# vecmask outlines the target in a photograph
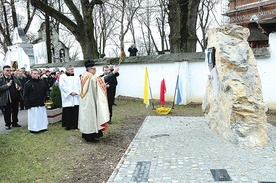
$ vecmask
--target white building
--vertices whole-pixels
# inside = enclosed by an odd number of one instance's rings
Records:
[[[4,61],[4,65],[10,65],[14,70],[18,68],[24,67],[28,70],[35,64],[34,57],[33,46],[32,44],[26,43],[26,37],[23,29],[21,28],[15,28],[14,31],[12,39],[12,44],[14,45],[9,46],[8,49],[7,53],[5,55]]]
[[[51,45],[52,63],[68,62],[70,61],[69,54],[69,50],[59,39],[59,35],[54,26],[52,25],[50,29]],[[38,64],[48,63],[47,51],[46,46],[46,24],[44,23],[42,23],[39,30],[38,31],[38,39],[34,41],[37,43],[33,45],[34,47],[35,63]]]

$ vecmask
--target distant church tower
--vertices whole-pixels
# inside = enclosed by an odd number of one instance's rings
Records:
[[[51,44],[52,59],[53,63],[68,62],[70,61],[69,53],[69,49],[59,40],[59,35],[55,28],[53,24],[51,24],[50,32]],[[42,42],[46,42],[46,26],[45,22],[43,23],[42,23],[39,30],[38,31],[38,39],[34,42],[38,43]]]

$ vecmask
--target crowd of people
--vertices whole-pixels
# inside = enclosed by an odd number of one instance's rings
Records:
[[[4,116],[5,126],[6,129],[9,130],[13,127],[22,127],[18,122],[18,110],[32,109],[32,110],[28,110],[28,114],[31,111],[30,115],[34,115],[37,114],[33,111],[33,107],[39,107],[44,106],[45,97],[49,97],[50,92],[51,88],[55,83],[59,82],[60,71],[56,68],[51,72],[47,69],[35,69],[31,71],[27,71],[24,67],[14,70],[14,67],[8,66],[10,65],[5,65],[2,72],[0,74],[0,104],[2,112]],[[39,131],[36,129],[38,124],[30,121],[31,120],[35,121],[35,117],[27,119],[29,120],[28,127],[31,133],[35,133]],[[38,117],[40,117],[41,113],[38,113]],[[45,128],[41,130],[46,130]]]
[[[65,71],[54,68],[51,72],[49,68],[43,69],[34,69],[30,71],[26,71],[24,67],[21,68],[5,65],[0,73],[0,108],[4,117],[6,131],[14,127],[22,127],[19,123],[18,116],[19,110],[28,110],[28,129],[33,135],[42,132],[47,132],[48,128],[48,122],[45,103],[50,97],[50,93],[53,85],[58,85],[61,93],[62,105],[62,121],[61,125],[67,130],[75,129],[79,129],[84,139],[88,142],[95,142],[103,135],[103,131],[107,129],[107,124],[112,124],[112,120],[114,101],[116,93],[116,87],[118,83],[117,78],[119,75],[119,68],[113,68],[113,65],[104,65],[102,68],[103,74],[96,77],[96,69],[94,61],[90,60],[85,62],[85,71],[79,76],[74,74],[74,65],[66,65]],[[138,50],[133,43],[128,50],[131,56],[136,56]]]
[[[60,89],[62,102],[62,125],[66,130],[77,129],[82,133],[82,138],[88,142],[97,142],[103,135],[103,131],[107,129],[107,125],[112,123],[112,106],[117,104],[114,103],[119,68],[115,68],[111,65],[107,65],[103,66],[103,74],[96,77],[96,67],[94,61],[90,60],[85,62],[85,71],[80,75],[74,75],[74,65],[67,65],[64,72],[56,68],[51,71],[48,69],[34,69],[28,72],[23,68],[14,70],[8,65],[4,66],[0,78],[0,104],[4,116],[5,126],[8,131],[13,127],[22,127],[18,122],[18,111],[28,109],[28,129],[33,135],[42,132],[47,132],[48,128],[48,122],[46,108],[44,102],[50,98],[51,89],[54,84],[58,85]]]

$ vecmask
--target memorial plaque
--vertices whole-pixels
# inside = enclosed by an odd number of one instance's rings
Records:
[[[149,161],[138,161],[135,170],[132,176],[131,181],[140,182],[147,182],[148,180],[149,171],[151,166],[151,162]]]
[[[213,176],[215,182],[216,181],[231,181],[231,179],[229,175],[228,174],[226,169],[212,169],[210,170]]]
[[[208,48],[207,51],[207,57],[209,69],[212,70],[215,66],[216,65],[215,60],[215,47],[210,47],[212,48]]]

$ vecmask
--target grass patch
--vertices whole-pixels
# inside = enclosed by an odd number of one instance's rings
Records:
[[[72,138],[74,142],[78,139],[79,133],[78,131],[65,131],[59,123],[49,126],[49,132],[34,135],[29,133],[26,126],[19,129],[0,136],[0,142],[1,146],[0,155],[0,173],[1,181],[6,182],[54,182],[59,180],[62,178],[67,167],[73,165],[76,157],[68,155],[70,152],[75,151],[74,147],[70,141]]]

